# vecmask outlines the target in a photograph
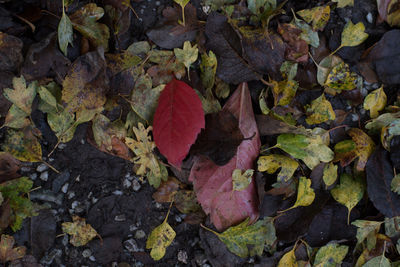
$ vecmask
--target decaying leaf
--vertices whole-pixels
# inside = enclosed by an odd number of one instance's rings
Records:
[[[341,35],[341,45],[331,54],[333,54],[341,48],[344,47],[348,46],[352,47],[353,46],[357,46],[364,42],[367,39],[369,35],[365,32],[365,27],[363,23],[361,22],[356,23],[358,24],[353,24],[351,20],[349,20],[345,26]]]
[[[337,179],[338,175],[338,166],[333,164],[332,161],[324,166],[323,175],[323,180],[326,186],[327,187],[328,187],[335,183]]]
[[[13,155],[17,159],[22,161],[35,162],[42,162],[42,149],[40,144],[37,138],[33,132],[34,130],[29,127],[20,130],[16,130],[8,129],[5,141],[2,145],[2,149],[6,152],[8,152]]]
[[[364,100],[364,106],[363,104],[364,109],[369,110],[370,110],[370,117],[373,119],[379,116],[379,111],[383,110],[386,105],[387,97],[383,89],[383,87],[380,88],[375,90],[366,96]]]
[[[326,245],[320,248],[317,253],[315,257],[314,264],[314,266],[335,266],[340,265],[347,254],[349,249],[349,247],[345,245],[339,245],[339,244],[335,242],[331,242]]]
[[[317,124],[325,122],[331,120],[335,120],[336,118],[335,112],[333,110],[331,103],[326,99],[324,94],[321,95],[321,96],[312,101],[310,106],[307,109],[307,113],[311,113],[311,114],[307,116],[306,121],[309,125]]]
[[[61,224],[62,230],[65,233],[71,235],[70,242],[73,246],[77,247],[86,245],[90,241],[97,236],[99,236],[95,229],[93,229],[91,225],[86,223],[85,219],[78,216],[72,216],[72,218],[73,222],[64,222]]]
[[[165,255],[166,249],[172,242],[174,239],[176,235],[176,233],[173,229],[168,223],[167,220],[168,220],[169,210],[162,224],[153,229],[148,238],[146,242],[146,249],[151,249],[150,256],[155,260],[160,260]]]
[[[393,177],[391,184],[391,189],[394,193],[395,192],[400,195],[400,174],[397,174],[397,175]]]
[[[377,239],[376,236],[378,233],[380,229],[383,222],[372,221],[364,220],[357,220],[351,223],[354,225],[359,228],[357,228],[357,245],[359,245],[366,241],[367,249],[371,250],[375,247]]]
[[[299,159],[303,160],[304,162],[311,170],[321,162],[328,162],[332,160],[334,155],[333,151],[324,143],[322,137],[318,135],[313,136],[309,137],[304,135],[298,134],[282,134],[278,136],[276,147],[281,149],[288,153],[292,156]]]
[[[174,198],[174,203],[177,209],[182,213],[187,214],[197,212],[201,210],[201,206],[197,203],[196,193],[192,190],[181,190],[176,193],[176,194]]]
[[[140,166],[136,173],[138,175],[146,175],[151,185],[157,188],[160,184],[162,180],[166,181],[168,177],[168,173],[166,167],[160,163],[157,157],[153,152],[153,150],[155,147],[155,143],[151,141],[151,137],[149,133],[152,129],[150,125],[146,130],[142,123],[138,123],[138,128],[132,127],[136,137],[136,140],[128,137],[125,138],[126,145],[134,152],[136,156],[133,160],[135,164],[139,164]]]
[[[298,265],[297,260],[295,254],[295,245],[292,250],[283,255],[278,264],[278,267],[297,267]]]
[[[383,146],[386,150],[390,151],[390,147],[391,141],[393,138],[394,137],[400,135],[400,119],[395,119],[386,126],[381,129],[381,142]]]
[[[190,41],[185,41],[184,46],[183,44],[183,49],[177,48],[174,49],[174,53],[178,61],[179,61],[184,64],[187,69],[187,70],[188,76],[190,71],[189,69],[191,65],[192,64],[197,60],[198,56],[198,51],[197,44],[192,47]]]
[[[21,175],[17,173],[20,169],[21,166],[20,161],[15,158],[9,153],[0,151],[0,183],[5,182],[5,181],[20,177]]]
[[[278,173],[277,180],[279,182],[285,182],[289,181],[292,177],[299,165],[297,161],[293,160],[293,159],[282,155],[276,154],[270,154],[272,155],[262,156],[258,159],[258,171],[267,171],[267,173],[272,174],[281,168],[280,172]]]
[[[296,81],[292,80],[285,80],[278,82],[271,80],[273,81],[270,81],[272,85],[272,90],[274,97],[274,104],[275,106],[280,105],[282,106],[287,105],[291,102],[295,95],[298,87],[298,83]]]
[[[26,251],[26,247],[22,246],[13,248],[15,247],[14,246],[15,241],[13,236],[3,234],[1,235],[0,246],[0,262],[5,263],[9,261],[13,261],[17,259],[22,258],[25,256]]]
[[[391,263],[388,258],[387,259],[383,253],[381,256],[375,257],[370,260],[365,264],[364,263],[363,267],[375,267],[379,266],[380,267],[390,267],[392,266]]]
[[[354,6],[354,0],[333,0],[333,2],[337,2],[338,3],[337,7],[339,8],[343,8],[349,6]]]
[[[360,177],[356,177],[354,178],[347,174],[342,174],[340,177],[340,185],[337,185],[333,190],[332,188],[331,193],[334,199],[348,208],[348,225],[350,222],[350,215],[351,211],[358,203],[362,198],[364,194],[364,184]]]
[[[264,249],[264,245],[266,244],[271,246],[276,240],[275,231],[272,218],[266,217],[264,219],[258,221],[252,225],[249,225],[249,218],[248,218],[239,224],[231,227],[222,233],[218,233],[210,229],[206,228],[208,230],[216,234],[221,241],[224,242],[227,247],[231,252],[240,257],[245,258],[249,256],[261,255]]]
[[[313,189],[311,187],[311,179],[307,179],[307,178],[302,176],[299,180],[298,188],[297,197],[295,204],[291,207],[281,212],[285,212],[291,209],[293,209],[300,206],[307,206],[311,205],[315,198],[315,193]]]
[[[352,128],[347,132],[351,137],[355,143],[356,145],[356,151],[358,158],[358,160],[356,164],[356,167],[358,171],[363,171],[368,160],[368,159],[373,152],[375,148],[375,145],[372,139],[365,133],[361,130],[357,128]]]
[[[217,67],[217,59],[214,53],[211,50],[207,53],[203,53],[201,56],[201,62],[200,67],[201,73],[200,75],[202,82],[203,85],[206,89],[211,88],[214,86]]]
[[[168,177],[168,180],[164,181],[162,181],[160,185],[157,189],[157,190],[152,196],[158,203],[170,202],[174,200],[175,193],[176,194],[180,188],[182,184],[180,181],[173,177]]]
[[[328,5],[324,6],[318,6],[311,9],[306,9],[298,11],[297,10],[297,14],[301,16],[307,23],[311,23],[312,21],[312,27],[314,31],[322,31],[325,27],[330,17],[330,7],[331,6]]]
[[[254,170],[250,169],[246,170],[243,172],[239,169],[235,169],[232,174],[233,190],[237,191],[241,191],[247,188],[250,184],[251,183],[254,172]]]
[[[340,62],[332,68],[327,76],[325,83],[326,92],[330,94],[335,95],[335,93],[339,93],[343,90],[347,90],[346,91],[355,89],[357,86],[357,81],[358,77],[356,73],[350,71],[349,67],[345,62]]]
[[[63,8],[63,13],[61,19],[59,23],[57,33],[58,31],[58,40],[60,48],[60,50],[65,54],[63,55],[67,56],[67,50],[68,44],[73,44],[73,30],[72,23],[70,19]]]

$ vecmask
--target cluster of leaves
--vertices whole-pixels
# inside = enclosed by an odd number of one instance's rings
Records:
[[[397,255],[400,249],[397,218],[400,214],[400,176],[396,174],[397,165],[389,157],[397,147],[395,142],[400,134],[399,104],[392,99],[389,108],[385,85],[362,96],[363,77],[352,70],[351,65],[337,55],[346,47],[361,47],[369,37],[362,22],[347,21],[341,33],[340,44],[331,52],[320,39],[334,10],[354,6],[354,1],[340,0],[303,10],[286,10],[286,0],[279,5],[274,0],[244,1],[239,5],[231,1],[204,1],[215,11],[208,16],[203,33],[196,15],[196,9],[185,1],[174,1],[179,5],[164,11],[165,25],[147,35],[160,49],[146,41],[135,42],[122,52],[109,54],[110,28],[99,21],[107,11],[112,20],[114,33],[121,27],[117,9],[110,6],[104,9],[93,3],[85,5],[71,14],[67,14],[68,3],[63,0],[63,10],[58,29],[59,48],[66,57],[75,29],[90,45],[90,51],[81,55],[70,65],[61,83],[45,80],[27,82],[23,76],[13,78],[13,88],[4,89],[3,94],[12,104],[2,126],[7,128],[2,150],[20,161],[43,162],[41,135],[31,118],[34,100],[38,99],[38,110],[46,114],[47,122],[59,141],[54,148],[73,139],[76,128],[83,123],[90,123],[89,141],[100,150],[133,162],[136,174],[147,178],[149,184],[158,189],[153,196],[158,202],[168,202],[186,215],[186,223],[199,224],[216,235],[230,251],[240,257],[260,255],[266,250],[272,254],[276,251],[278,239],[290,247],[277,263],[279,267],[312,264],[318,266],[333,266],[343,263],[355,238],[351,233],[340,240],[338,236],[331,236],[329,243],[315,243],[309,230],[327,213],[338,212],[338,223],[326,222],[330,227],[343,227],[346,233],[357,227],[356,244],[353,251],[356,256],[356,266],[390,265],[384,253],[396,243]],[[14,231],[19,228],[24,218],[35,215],[33,205],[26,196],[33,185],[29,178],[23,177],[0,184],[3,214],[8,221],[1,229],[11,226]],[[161,260],[177,234],[168,222],[169,210],[164,221],[151,232],[145,245],[153,259]],[[81,218],[73,217],[73,223],[62,223],[63,231],[73,236],[70,241],[74,246],[83,246],[99,234]],[[385,217],[384,221],[353,220],[361,217],[357,206],[365,195]],[[350,103],[354,109],[363,107],[371,120],[364,125],[355,126],[342,106],[336,105],[337,100]],[[398,1],[378,1],[380,16],[391,25],[398,25]],[[263,88],[258,95],[259,107],[253,108],[252,95],[258,94],[245,82],[256,80]],[[192,167],[183,184],[169,174],[178,175],[185,164]],[[314,79],[307,84],[301,76],[307,66],[314,71]],[[201,224],[207,215],[217,231]],[[127,84],[129,88],[110,88],[110,83]],[[282,13],[293,18],[283,23],[279,18]],[[193,44],[196,36],[207,40]],[[239,84],[231,95],[230,84]],[[112,110],[121,114],[118,119],[112,116]],[[345,216],[340,212],[342,207],[348,208]],[[199,61],[199,72],[192,67]],[[255,115],[253,110],[261,110],[262,115]],[[277,27],[269,27],[273,19]],[[222,107],[219,101],[226,98],[225,103]],[[125,0],[122,5],[132,8]],[[300,250],[307,253],[299,258]],[[384,222],[385,232],[379,229]],[[195,36],[188,41],[191,32]],[[305,234],[307,241],[300,239]]]

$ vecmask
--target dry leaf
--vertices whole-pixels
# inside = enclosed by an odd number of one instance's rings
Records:
[[[99,236],[95,229],[93,229],[91,225],[87,224],[84,218],[81,218],[77,216],[72,216],[73,222],[63,222],[61,226],[62,226],[62,231],[67,234],[71,235],[70,242],[73,246],[77,247],[86,245],[87,243],[91,241],[94,237]]]
[[[7,235],[3,234],[1,235],[0,248],[0,261],[3,263],[7,263],[5,262],[16,260],[16,259],[23,258],[26,252],[26,248],[23,246],[13,248],[14,246],[15,240],[14,242],[14,237]]]

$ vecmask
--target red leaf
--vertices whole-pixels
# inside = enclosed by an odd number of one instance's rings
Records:
[[[232,173],[235,169],[239,169],[243,170],[252,169],[259,152],[261,144],[258,129],[255,120],[252,107],[251,99],[247,83],[242,83],[224,106],[223,110],[231,112],[239,121],[239,127],[245,138],[253,137],[241,142],[234,157],[225,165],[219,166],[215,164],[207,158],[202,156],[196,157],[190,175],[189,180],[193,182],[198,201],[206,213],[210,214],[212,222],[218,230],[224,230],[230,226],[239,223],[249,216],[251,222],[255,222],[259,216],[258,205],[258,198],[254,178],[248,187],[242,191],[233,191],[232,180]]]
[[[191,146],[195,141],[202,128],[205,126],[204,114],[201,101],[195,91],[187,84],[178,80],[174,79],[166,85],[159,98],[158,104],[153,121],[153,135],[155,143],[161,153],[167,158],[169,163],[179,169],[182,161],[188,153]]]

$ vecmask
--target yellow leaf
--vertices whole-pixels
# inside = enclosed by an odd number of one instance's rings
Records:
[[[307,9],[301,10],[297,12],[307,23],[311,23],[312,21],[312,27],[314,31],[323,30],[329,20],[330,16],[330,7],[331,6],[328,5],[324,6],[318,6],[311,9]]]
[[[287,182],[293,175],[299,165],[297,161],[285,156],[276,154],[270,154],[272,155],[262,156],[258,159],[258,170],[262,172],[267,170],[267,173],[272,174],[280,168],[281,169],[277,177],[277,182]]]
[[[232,174],[232,178],[233,188],[234,191],[241,191],[247,188],[250,183],[251,183],[253,174],[254,174],[254,170],[250,169],[249,169],[242,173],[242,170],[238,169],[235,169]]]
[[[155,147],[155,143],[151,139],[149,133],[152,129],[151,126],[146,129],[142,123],[138,123],[138,128],[132,127],[135,134],[137,140],[127,137],[125,138],[125,142],[128,147],[137,155],[133,160],[134,163],[140,165],[136,173],[138,175],[146,175],[151,185],[157,188],[160,184],[162,180],[166,181],[168,178],[168,173],[164,165],[160,163],[157,157],[153,152],[153,150]]]
[[[13,261],[17,259],[22,258],[24,257],[26,252],[26,247],[22,246],[14,248],[13,249],[15,241],[13,236],[6,235],[2,234],[4,235],[1,235],[0,248],[0,262],[5,263],[9,261]]]
[[[292,80],[284,80],[279,82],[271,80],[272,87],[272,91],[274,98],[274,106],[280,105],[281,106],[288,105],[294,97],[296,93],[298,87],[298,83],[296,81]]]
[[[146,242],[146,249],[151,249],[150,256],[155,260],[160,260],[165,255],[166,249],[172,242],[175,238],[176,234],[172,227],[168,224],[167,219],[168,219],[169,211],[168,212],[164,221],[151,232]]]
[[[323,180],[327,188],[333,184],[337,180],[338,172],[337,174],[338,167],[331,162],[324,166],[323,175]]]
[[[358,77],[356,73],[352,72],[351,72],[349,67],[346,63],[342,62],[340,62],[332,68],[325,81],[326,92],[332,95],[334,95],[341,92],[341,90],[352,90],[356,88],[357,83],[357,79]]]
[[[333,2],[337,2],[338,3],[337,7],[339,8],[343,8],[347,6],[354,6],[354,0],[333,0]]]
[[[13,88],[15,89],[5,88],[3,91],[4,96],[21,110],[26,113],[26,117],[30,115],[32,110],[31,107],[33,101],[36,95],[37,87],[37,82],[32,82],[27,88],[26,82],[23,76],[19,78],[15,77],[13,79]]]
[[[300,177],[298,188],[297,197],[295,204],[291,207],[281,212],[284,212],[300,206],[307,206],[311,205],[315,198],[315,193],[313,189],[311,187],[311,179],[307,179],[306,177]]]
[[[378,117],[379,115],[379,111],[383,110],[385,108],[387,100],[387,97],[383,89],[383,87],[380,88],[375,90],[369,94],[368,94],[364,100],[364,104],[363,105],[364,109],[369,110],[370,110],[370,116],[372,119]]]
[[[213,87],[215,82],[215,78],[217,66],[217,59],[214,53],[210,50],[208,54],[204,52],[201,56],[201,61],[200,68],[201,72],[200,75],[203,86],[207,89]]]
[[[284,255],[283,256],[280,260],[278,264],[278,267],[297,267],[298,265],[296,261],[295,250],[295,246],[293,249],[288,252]]]
[[[2,146],[2,149],[6,152],[8,152],[18,159],[18,160],[32,162],[42,162],[42,149],[40,144],[33,132],[35,130],[28,127],[24,128],[24,129],[17,131],[16,130],[8,129],[5,141]]]
[[[365,31],[365,27],[363,23],[361,22],[354,24],[349,20],[347,24],[345,26],[342,33],[341,38],[341,47],[350,46],[356,46],[360,44],[365,41],[368,37],[368,35]]]
[[[358,156],[359,157],[357,162],[356,167],[358,171],[363,171],[365,167],[369,157],[375,149],[375,145],[372,139],[366,134],[361,130],[357,128],[353,128],[348,131],[348,133],[352,138],[356,145],[356,152]]]
[[[386,20],[390,26],[400,26],[400,17],[399,0],[395,0],[393,1],[389,1],[389,3],[386,10],[387,10],[387,16]],[[378,9],[379,7],[379,0],[378,2]],[[382,1],[385,2],[386,4],[386,1]]]
[[[335,200],[348,208],[348,225],[350,222],[350,215],[351,211],[358,203],[362,199],[364,192],[364,185],[359,176],[355,178],[357,179],[353,179],[350,175],[346,174],[342,174],[340,177],[340,185],[337,185],[334,189],[330,190],[332,195]]]
[[[308,109],[307,107],[307,112],[312,112],[312,114],[307,117],[306,121],[309,125],[322,123],[331,120],[335,120],[336,116],[333,110],[331,103],[327,100],[326,99],[324,94],[321,95],[321,96],[316,99],[312,101],[311,105]]]
[[[62,231],[72,236],[73,237],[69,240],[72,245],[77,247],[86,245],[89,241],[91,241],[94,237],[99,236],[95,229],[93,229],[91,225],[86,223],[85,219],[78,216],[72,216],[73,222],[66,222],[62,223]]]

